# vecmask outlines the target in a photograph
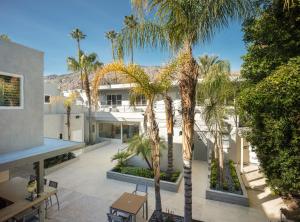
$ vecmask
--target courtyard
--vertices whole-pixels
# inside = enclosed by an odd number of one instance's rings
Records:
[[[106,221],[106,213],[108,213],[110,205],[125,192],[132,192],[135,186],[134,184],[112,180],[106,178],[106,171],[112,168],[115,164],[111,162],[111,156],[119,150],[123,148],[127,145],[109,144],[108,145],[80,155],[79,160],[71,164],[48,175],[47,178],[59,182],[59,197],[61,209],[58,211],[55,203],[48,211],[47,221],[51,222],[62,221],[60,222],[71,221],[77,222],[86,221]],[[255,206],[246,207],[218,202],[205,199],[206,180],[202,180],[207,177],[208,171],[207,166],[207,162],[201,161],[193,161],[193,218],[199,220],[209,222],[222,221],[227,222],[261,222],[268,221],[261,210],[254,207]],[[184,201],[183,180],[178,193],[161,190],[163,210],[167,210],[174,211],[176,214],[183,215],[184,205]],[[153,212],[154,208],[155,199],[154,188],[150,186],[149,191],[149,216]],[[140,214],[136,221],[145,221]]]

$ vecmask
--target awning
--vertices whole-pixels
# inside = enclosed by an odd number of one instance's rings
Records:
[[[56,139],[44,138],[44,144],[36,147],[29,148],[22,150],[6,153],[0,155],[0,171],[9,169],[10,168],[36,162],[42,160],[59,155],[82,148],[86,144],[76,142],[61,140]]]

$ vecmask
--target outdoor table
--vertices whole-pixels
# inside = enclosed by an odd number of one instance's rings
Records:
[[[39,205],[51,195],[57,192],[57,190],[53,188],[49,187],[45,187],[45,191],[42,193],[33,201],[26,200],[26,198],[29,194],[27,191],[27,185],[28,181],[25,179],[18,177],[17,177],[2,183],[0,183],[0,197],[10,201],[14,203],[2,209],[0,209],[0,222],[2,222],[12,218],[17,215],[35,206]]]
[[[140,209],[146,204],[146,219],[148,219],[148,207],[147,196],[143,196],[125,192],[122,195],[118,200],[114,202],[110,208],[110,213],[113,213],[114,210],[120,212],[126,213],[132,215],[133,220],[136,221],[136,216]]]

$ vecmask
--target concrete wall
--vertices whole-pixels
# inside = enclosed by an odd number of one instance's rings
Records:
[[[63,134],[63,138],[64,140],[68,140],[68,134],[67,127],[65,123],[67,122],[67,115],[65,114],[45,114],[44,117],[44,136],[50,138],[54,138],[59,139],[59,135],[62,133]],[[84,140],[84,114],[71,114],[70,123],[71,137],[71,141],[79,142],[83,142]]]
[[[40,145],[43,143],[43,105],[44,101],[43,92],[43,61],[44,53],[15,43],[0,40],[0,72],[4,72],[14,74],[18,74],[23,76],[23,82],[24,104],[23,108],[19,109],[0,109],[0,154],[23,149]]]

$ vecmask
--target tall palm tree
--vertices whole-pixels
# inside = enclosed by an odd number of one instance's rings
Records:
[[[4,34],[0,34],[0,40],[6,41],[10,42],[11,40],[8,35]]]
[[[67,115],[67,124],[68,136],[68,140],[71,140],[71,129],[70,131],[71,123],[70,119],[71,117],[71,108],[75,101],[76,97],[76,93],[71,93],[68,97],[64,98],[64,102],[63,102],[65,109],[66,107]]]
[[[76,29],[72,30],[70,34],[72,38],[76,41],[77,45],[78,56],[77,58],[79,62],[81,56],[81,52],[80,41],[84,39],[85,39],[86,35],[78,28],[74,28]],[[82,91],[84,87],[83,86],[83,77],[82,70],[77,70],[80,71],[80,76],[81,86]]]
[[[115,60],[115,53],[116,41],[118,34],[118,33],[113,30],[110,31],[105,33],[105,37],[109,40],[110,40],[111,44],[112,56],[114,62]]]
[[[185,201],[185,206],[184,221],[192,221],[192,182],[191,178],[192,170],[192,151],[194,130],[195,98],[197,81],[199,74],[199,67],[196,61],[193,57],[192,48],[199,43],[203,43],[213,37],[216,30],[228,26],[230,19],[242,18],[252,12],[252,7],[253,1],[249,0],[191,0],[187,1],[175,0],[132,0],[133,7],[139,12],[138,15],[143,15],[142,11],[146,10],[151,13],[155,14],[155,18],[157,22],[147,21],[146,18],[138,28],[134,36],[139,39],[139,46],[143,47],[148,45],[156,47],[168,47],[176,50],[180,50],[181,64],[179,71],[179,84],[182,104],[183,136],[183,159],[184,167]]]
[[[209,67],[203,82],[200,87],[198,95],[200,98],[200,102],[204,105],[204,109],[203,114],[205,122],[214,138],[214,156],[219,162],[220,181],[223,181],[224,162],[223,147],[223,134],[225,122],[224,120],[226,115],[225,110],[225,101],[228,97],[230,92],[231,83],[229,78],[230,72],[230,66],[228,62],[220,60],[216,57],[216,62]],[[207,58],[202,57],[199,61],[207,61]]]
[[[125,29],[127,29],[128,30],[130,34],[129,35],[129,43],[128,48],[130,51],[131,59],[131,63],[133,63],[133,50],[134,46],[133,39],[134,41],[133,36],[134,30],[135,30],[138,24],[138,23],[135,17],[133,16],[135,15],[131,15],[129,16],[125,16],[124,21]]]
[[[93,143],[92,134],[92,118],[91,114],[92,104],[91,91],[90,87],[89,76],[90,74],[95,72],[98,68],[102,66],[102,62],[101,64],[97,59],[97,54],[95,53],[87,54],[87,55],[82,52],[80,52],[81,54],[80,59],[78,62],[75,58],[69,57],[67,59],[68,69],[75,72],[80,70],[82,71],[82,75],[84,82],[84,90],[85,90],[88,101],[88,106],[89,126],[89,138],[88,143],[91,144]]]
[[[101,79],[105,75],[109,73],[114,72],[118,73],[121,75],[125,75],[128,81],[132,82],[137,85],[132,89],[131,94],[140,95],[144,95],[147,100],[147,108],[148,134],[150,141],[152,153],[153,166],[155,187],[155,210],[158,221],[162,221],[162,210],[160,190],[160,143],[159,130],[158,125],[156,121],[154,109],[154,102],[157,96],[157,95],[161,94],[164,89],[162,82],[166,83],[159,78],[158,78],[151,82],[149,75],[139,66],[134,64],[125,65],[121,62],[106,65],[97,71],[94,81],[99,82],[97,79]]]

